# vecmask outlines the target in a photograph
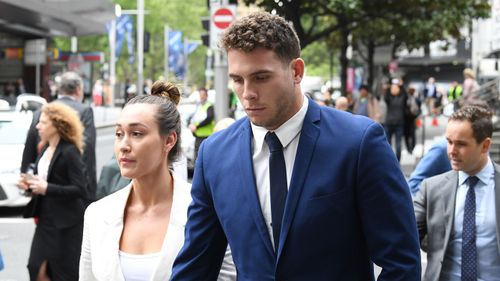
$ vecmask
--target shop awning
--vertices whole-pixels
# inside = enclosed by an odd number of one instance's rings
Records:
[[[0,31],[17,35],[26,39],[39,38],[47,38],[59,36],[77,36],[106,33],[105,23],[115,18],[114,9],[114,4],[109,0],[0,0]]]

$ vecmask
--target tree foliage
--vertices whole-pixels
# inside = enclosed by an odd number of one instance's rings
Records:
[[[149,78],[156,81],[164,72],[164,26],[168,25],[171,30],[180,30],[184,32],[184,37],[193,40],[200,40],[200,36],[204,31],[201,25],[200,17],[208,15],[208,9],[206,5],[206,0],[146,0],[144,2],[147,13],[144,18],[144,30],[150,33],[150,48],[149,52],[144,54],[144,79]],[[204,67],[206,48],[201,45],[189,57],[189,79],[191,83],[201,85],[204,78]],[[107,34],[80,37],[78,43],[79,51],[104,51],[107,63],[109,60],[109,44]],[[123,82],[128,77],[134,82],[137,74],[136,62],[129,65],[125,42],[122,47],[122,51],[116,65],[117,81]],[[136,10],[137,0],[114,0],[115,3],[120,4],[123,10]],[[54,42],[56,47],[62,50],[70,50],[70,38],[57,38]],[[136,51],[136,16],[133,16],[134,20],[134,54]],[[172,74],[169,78],[173,78]]]
[[[320,40],[331,43],[331,47],[339,50],[342,73],[345,74],[345,69],[347,65],[345,57],[346,43],[349,34],[353,34],[355,42],[370,42],[376,46],[389,43],[410,48],[416,48],[426,45],[432,41],[449,37],[459,37],[461,28],[468,25],[472,19],[486,17],[489,12],[489,0],[338,0],[243,0],[247,4],[255,4],[269,11],[273,11],[292,22],[301,42],[301,47],[305,48],[313,42]],[[334,32],[338,36],[331,36]]]

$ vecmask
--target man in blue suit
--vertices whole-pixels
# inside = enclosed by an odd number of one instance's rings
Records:
[[[257,12],[236,21],[222,37],[221,46],[227,51],[229,71],[235,90],[248,116],[235,122],[232,126],[208,138],[200,147],[192,187],[193,201],[189,209],[184,246],[175,261],[171,280],[216,280],[228,243],[231,248],[239,280],[265,281],[270,280],[335,280],[339,281],[374,280],[373,263],[383,268],[378,280],[420,280],[421,268],[418,236],[409,190],[396,159],[386,140],[382,127],[368,118],[320,106],[305,97],[299,88],[305,66],[300,56],[299,40],[293,28],[282,18],[263,12]]]

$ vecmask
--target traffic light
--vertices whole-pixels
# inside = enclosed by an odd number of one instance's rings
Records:
[[[143,43],[143,49],[144,53],[148,53],[149,52],[150,42],[150,32],[146,31],[144,32]]]
[[[205,30],[209,32],[207,33],[205,33],[200,36],[204,46],[210,47],[210,17],[202,17],[201,20],[202,25]]]

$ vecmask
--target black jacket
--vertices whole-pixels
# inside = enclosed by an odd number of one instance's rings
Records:
[[[34,195],[24,212],[24,217],[43,216],[48,216],[54,223],[57,228],[63,228],[70,227],[83,222],[83,218],[86,205],[85,200],[88,196],[88,190],[84,174],[81,168],[83,166],[82,157],[76,146],[62,139],[61,139],[58,144],[50,163],[47,176],[48,187],[45,195]]]

